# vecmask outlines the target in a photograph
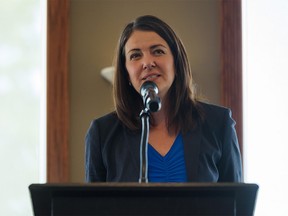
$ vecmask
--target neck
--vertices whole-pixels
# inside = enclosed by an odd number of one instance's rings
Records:
[[[153,113],[152,112],[153,122],[154,127],[156,127],[160,125],[166,125],[166,118],[167,120],[165,112],[162,108],[161,110],[157,111],[159,112]]]
[[[153,118],[153,126],[149,129],[154,131],[156,130],[160,130],[165,131],[170,134],[170,133],[174,134],[174,132],[170,131],[169,133],[168,129],[167,124],[168,126],[168,114],[169,116],[168,109],[168,101],[166,104],[164,99],[163,101],[162,99],[162,105],[161,109],[157,112],[151,114]]]
[[[165,99],[163,98],[161,98],[161,104],[162,104],[161,108],[158,112],[152,113],[151,114],[153,117],[154,124],[153,124],[156,128],[159,125],[166,125],[167,117],[167,115],[168,111],[167,113],[168,104],[167,104]]]

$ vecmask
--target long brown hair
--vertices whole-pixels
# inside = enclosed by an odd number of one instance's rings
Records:
[[[174,81],[168,93],[168,98],[170,98],[171,102],[168,109],[169,116],[167,116],[168,123],[167,127],[170,132],[172,130],[185,132],[196,124],[199,114],[196,99],[196,94],[193,82],[192,75],[187,55],[184,47],[179,37],[178,37],[170,26],[160,19],[154,16],[148,15],[139,17],[130,23],[126,25],[119,39],[117,52],[115,58],[115,69],[116,67],[113,89],[114,102],[117,114],[120,120],[129,128],[133,130],[139,129],[141,126],[139,118],[139,114],[143,108],[142,98],[129,82],[129,76],[125,64],[125,45],[134,30],[146,31],[151,31],[156,33],[166,41],[170,48],[174,59],[175,75]]]

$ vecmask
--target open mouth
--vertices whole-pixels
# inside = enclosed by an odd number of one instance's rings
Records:
[[[148,80],[152,80],[156,78],[160,77],[160,75],[154,74],[155,75],[151,75],[143,78],[143,80],[146,80],[144,81]]]

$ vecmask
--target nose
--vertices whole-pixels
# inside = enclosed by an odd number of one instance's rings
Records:
[[[149,71],[150,71],[157,66],[156,65],[156,64],[153,58],[154,57],[149,56],[145,56],[147,57],[143,58],[143,69]]]
[[[144,65],[143,69],[146,70],[150,71],[156,66],[155,62],[151,62],[153,63],[148,63]]]

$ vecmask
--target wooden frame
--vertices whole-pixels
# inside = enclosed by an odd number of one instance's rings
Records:
[[[229,107],[233,113],[233,117],[236,122],[236,127],[240,148],[242,154],[243,156],[243,123],[242,80],[242,31],[241,0],[222,0],[221,5],[221,68],[222,66],[221,75],[221,101],[222,105]]]
[[[69,10],[70,0],[62,0],[57,1],[47,0],[47,29],[47,122],[47,182],[65,182],[69,181],[69,92],[68,84],[69,74],[68,68],[69,50]],[[233,112],[233,116],[237,123],[236,128],[242,153],[243,132],[242,110],[242,54],[241,21],[241,0],[221,0],[221,55],[222,75],[221,102],[223,105],[231,108]]]
[[[69,143],[68,139],[69,135],[69,94],[68,83],[69,75],[68,71],[69,47],[69,31],[68,27],[69,21],[69,0],[52,0],[47,0],[47,182],[69,182]]]

